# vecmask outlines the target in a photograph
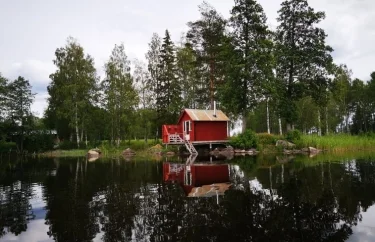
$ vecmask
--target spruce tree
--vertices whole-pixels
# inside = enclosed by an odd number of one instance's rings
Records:
[[[182,107],[181,96],[181,87],[178,81],[176,71],[176,64],[175,49],[174,45],[172,41],[168,30],[166,30],[161,49],[160,54],[160,61],[159,65],[160,75],[158,79],[159,83],[156,91],[158,94],[156,102],[157,111],[160,119],[165,119],[164,121],[168,123],[175,123],[180,113]]]
[[[194,22],[189,22],[188,25],[190,29],[187,33],[187,39],[189,43],[197,53],[197,64],[200,68],[200,77],[202,81],[198,86],[201,98],[200,102],[203,105],[209,103],[212,110],[215,98],[216,99],[217,86],[221,84],[223,80],[223,70],[226,63],[219,57],[222,50],[222,43],[225,36],[226,22],[224,18],[211,6],[205,2],[199,6],[201,17],[202,18]]]

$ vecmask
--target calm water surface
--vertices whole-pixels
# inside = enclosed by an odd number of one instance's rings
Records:
[[[288,159],[281,157],[236,158],[229,161],[221,161],[202,158],[187,166],[186,159],[153,161],[135,161],[100,159],[91,163],[83,158],[55,159],[30,159],[22,161],[2,157],[0,161],[0,241],[176,241],[375,241],[375,159],[334,159],[329,162],[323,159],[318,160],[302,158]]]

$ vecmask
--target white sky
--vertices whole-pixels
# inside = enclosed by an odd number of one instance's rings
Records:
[[[173,40],[179,41],[182,32],[187,32],[187,21],[193,21],[199,18],[198,5],[203,1],[199,0],[140,0],[136,1],[130,0],[67,0],[63,1],[41,0],[22,0],[14,1],[0,0],[0,72],[11,80],[21,75],[30,80],[34,90],[38,94],[31,109],[41,117],[46,106],[46,88],[49,82],[49,76],[55,69],[52,62],[56,48],[64,46],[68,35],[76,38],[84,48],[86,52],[94,57],[99,76],[103,77],[103,66],[115,44],[124,43],[127,53],[131,60],[135,58],[143,59],[153,32],[163,36],[166,28],[170,30]],[[309,0],[310,5],[317,10],[326,12],[327,18],[322,24],[329,36],[328,43],[336,50],[333,54],[336,63],[346,63],[353,71],[354,76],[366,80],[375,69],[372,65],[375,58],[375,28],[371,26],[375,21],[375,0]],[[276,19],[281,0],[259,0],[265,10],[270,26],[274,28],[277,24]],[[233,0],[206,0],[212,5],[227,18],[234,2]]]

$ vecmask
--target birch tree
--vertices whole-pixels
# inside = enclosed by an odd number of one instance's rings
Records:
[[[33,101],[35,94],[32,93],[31,88],[32,88],[28,80],[20,76],[18,78],[9,84],[7,98],[9,116],[14,123],[16,123],[19,128],[18,132],[19,136],[20,152],[23,153],[23,147],[25,132],[25,127],[27,123],[31,117],[31,105]]]
[[[134,86],[133,79],[130,73],[130,62],[125,52],[125,48],[123,44],[115,45],[115,46],[109,59],[105,66],[105,72],[106,76],[101,84],[104,94],[104,105],[108,111],[111,119],[111,124],[110,122],[112,142],[116,141],[118,147],[121,140],[125,138],[126,134],[129,137],[132,116],[134,115],[135,106],[138,104],[138,96]]]
[[[65,46],[57,49],[55,52],[55,58],[53,62],[57,68],[56,72],[50,75],[51,83],[47,88],[50,96],[48,100],[49,106],[59,119],[66,119],[75,134],[77,145],[79,147],[85,129],[87,116],[87,109],[96,101],[97,87],[97,80],[96,71],[93,58],[89,55],[84,53],[84,49],[76,40],[71,37],[69,37]]]

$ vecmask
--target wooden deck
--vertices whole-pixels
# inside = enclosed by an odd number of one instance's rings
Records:
[[[229,140],[215,140],[211,141],[196,141],[190,142],[191,144],[196,145],[201,145],[218,144],[225,144],[229,142]],[[172,141],[174,142],[165,143],[163,142],[164,145],[183,145],[186,143],[183,141]]]

